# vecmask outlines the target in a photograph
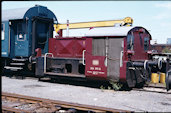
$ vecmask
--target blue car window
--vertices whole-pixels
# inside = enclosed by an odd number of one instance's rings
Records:
[[[1,40],[4,40],[5,38],[5,24],[3,22],[1,25]]]

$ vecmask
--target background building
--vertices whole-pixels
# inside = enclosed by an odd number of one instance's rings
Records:
[[[171,38],[167,38],[167,44],[171,44]]]
[[[155,50],[160,53],[171,53],[171,44],[153,44],[152,47],[153,50]]]

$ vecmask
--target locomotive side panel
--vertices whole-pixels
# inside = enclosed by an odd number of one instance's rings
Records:
[[[59,39],[50,38],[49,41],[49,52],[52,53],[53,53],[54,57],[65,57],[78,58],[82,58],[82,51],[85,50],[85,44],[86,46],[85,39],[86,38],[57,38]]]
[[[10,41],[9,36],[9,25],[8,21],[5,21],[1,23],[1,45],[2,43],[1,48],[1,53],[2,57],[8,57],[9,55],[10,50],[9,52],[10,47],[9,49],[10,44],[9,46],[10,42],[8,41]]]
[[[85,50],[85,46],[86,44],[85,42],[86,38],[60,38],[54,39],[56,38],[50,38],[49,41],[49,53],[53,54],[52,55],[52,57],[50,57],[47,55],[44,60],[45,64],[43,68],[44,74],[49,76],[50,77],[61,76],[85,78],[85,67],[82,63],[82,51]],[[41,70],[39,73],[39,67],[42,67],[38,65],[37,64],[36,71],[37,69],[37,74],[41,73]],[[38,75],[36,76],[40,76],[42,75]],[[41,61],[36,60],[39,62]]]

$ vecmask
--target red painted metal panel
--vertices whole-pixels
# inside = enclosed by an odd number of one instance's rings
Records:
[[[106,68],[104,64],[105,60],[105,56],[94,56],[86,55],[85,59],[86,57],[86,73],[85,71],[86,77],[104,78],[105,80],[107,77],[107,66]]]
[[[94,78],[98,78],[107,79],[107,66],[106,68],[104,61],[105,63],[105,56],[93,56],[92,53],[92,38],[87,38],[86,41],[86,48],[85,61],[86,65],[85,66],[85,73],[86,77]]]
[[[53,38],[49,38],[49,51],[47,52],[52,53],[53,53],[54,57],[55,55],[56,47],[55,43],[55,39]]]
[[[131,58],[131,59],[135,61],[138,60],[147,60],[148,58],[147,50],[146,52],[144,49],[144,39],[147,35],[148,37],[148,34],[144,33],[141,35],[142,39],[142,45],[141,42],[139,34],[139,31],[136,31],[132,34],[134,34],[134,50],[133,48],[134,54]]]
[[[57,49],[56,53],[57,57],[73,57],[73,52],[74,40],[70,39],[72,40],[68,39],[65,39],[61,40],[57,40],[56,39]]]
[[[53,53],[54,57],[65,57],[78,58],[82,58],[82,51],[85,50],[85,44],[86,46],[85,39],[86,38],[58,38],[56,39],[52,38],[50,39],[49,40],[49,52],[52,53]]]
[[[86,43],[85,39],[76,39],[74,43],[74,50],[73,48],[74,56],[77,57],[82,57],[82,53],[84,49],[85,50]]]
[[[124,66],[120,67],[120,80],[122,81],[126,81],[126,65],[128,60],[134,61],[138,61],[142,60],[140,61],[148,60],[148,55],[147,51],[144,50],[144,39],[145,37],[149,37],[150,38],[149,43],[149,48],[151,49],[150,41],[151,39],[149,35],[150,35],[149,33],[145,32],[142,33],[141,36],[142,39],[141,39],[140,41],[140,37],[139,33],[142,32],[142,29],[134,31],[133,30],[134,40],[134,50],[133,48],[134,53],[131,58],[132,59],[128,59],[127,46],[127,41],[125,37],[124,42],[124,48],[123,61],[123,65]],[[142,44],[141,41],[141,40],[142,40]]]
[[[144,51],[144,47],[145,46],[141,45],[140,41],[139,32],[134,32],[134,38],[135,36],[134,40],[134,44],[135,42],[134,47],[134,53],[135,51],[133,58],[131,59],[137,60],[135,59],[139,60],[142,60],[147,59]]]

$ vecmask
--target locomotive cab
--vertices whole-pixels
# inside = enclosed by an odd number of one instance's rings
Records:
[[[127,47],[126,51],[127,49],[127,54],[132,56],[128,56],[131,57],[130,60],[147,60],[148,58],[147,52],[150,50],[151,50],[151,46],[150,43],[151,37],[149,33],[147,32],[149,31],[147,31],[142,28],[135,28],[130,31],[128,33],[126,40]]]

